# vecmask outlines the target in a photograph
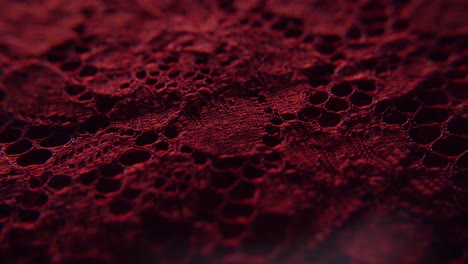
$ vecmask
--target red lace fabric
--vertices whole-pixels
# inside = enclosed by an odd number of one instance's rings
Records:
[[[468,149],[467,75],[468,69],[468,4],[465,0],[433,1],[415,0],[363,1],[353,0],[179,1],[159,0],[113,1],[5,1],[0,1],[0,225],[0,258],[3,263],[408,263],[463,263],[467,261]]]

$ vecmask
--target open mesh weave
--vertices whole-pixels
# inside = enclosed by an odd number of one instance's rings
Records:
[[[0,1],[0,208],[0,263],[413,263],[462,263],[468,259],[468,150],[467,74],[468,70],[468,3],[464,0],[393,0],[383,1],[337,0],[194,1],[190,0],[10,1]]]

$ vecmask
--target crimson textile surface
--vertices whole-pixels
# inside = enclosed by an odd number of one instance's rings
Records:
[[[464,0],[399,0],[377,1],[351,0],[219,0],[146,0],[124,1],[0,0],[0,263],[304,263],[466,263],[468,256],[468,103],[468,2]]]

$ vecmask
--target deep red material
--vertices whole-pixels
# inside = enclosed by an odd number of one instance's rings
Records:
[[[81,1],[0,1],[0,263],[401,263],[462,263],[468,260],[468,109],[468,22],[468,4],[465,0],[322,1],[250,0],[228,1],[191,0]]]

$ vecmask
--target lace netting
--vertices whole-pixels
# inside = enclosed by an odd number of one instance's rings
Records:
[[[443,1],[395,0],[381,1],[347,0],[187,1],[1,1],[0,46],[0,258],[5,263],[376,263],[462,263],[467,260],[468,159],[467,64],[467,3],[462,0]]]

